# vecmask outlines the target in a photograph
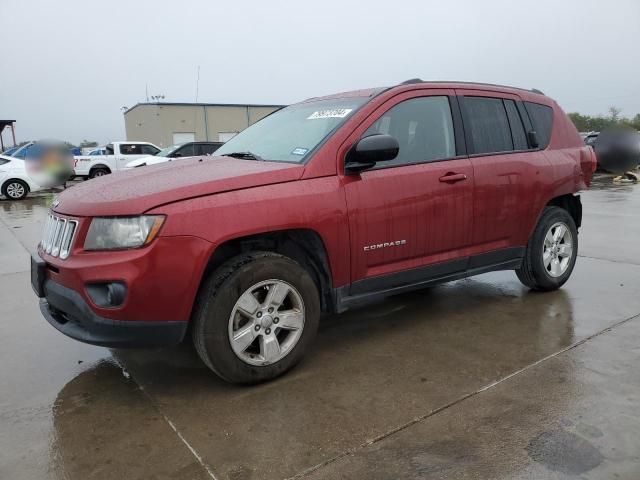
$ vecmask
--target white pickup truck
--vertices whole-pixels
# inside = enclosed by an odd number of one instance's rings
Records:
[[[105,146],[105,155],[92,155],[74,156],[75,164],[74,168],[76,177],[92,178],[108,174],[112,172],[124,169],[127,163],[138,158],[156,154],[161,150],[156,146],[147,142],[139,142],[130,141],[126,142],[113,142]]]

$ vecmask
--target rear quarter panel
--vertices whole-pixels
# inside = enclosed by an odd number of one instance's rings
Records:
[[[537,198],[537,202],[534,206],[535,213],[532,217],[535,221],[529,227],[529,234],[532,232],[544,208],[552,199],[563,195],[574,194],[585,189],[591,184],[592,162],[594,158],[590,147],[586,146],[582,140],[576,128],[556,102],[548,99],[544,102],[537,99],[525,99],[539,103],[543,103],[552,107],[554,111],[552,131],[548,147],[540,153],[546,157],[547,165],[542,171],[543,177],[542,194]]]

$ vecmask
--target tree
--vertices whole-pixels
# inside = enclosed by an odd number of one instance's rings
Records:
[[[609,117],[613,123],[619,123],[620,119],[620,117],[621,109],[618,108],[614,106],[610,106],[608,110],[609,114]]]
[[[89,141],[85,139],[80,142],[79,147],[82,148],[97,147],[98,145],[98,143],[94,141]]]

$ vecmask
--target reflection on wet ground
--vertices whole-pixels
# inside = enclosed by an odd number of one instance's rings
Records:
[[[394,479],[411,478],[637,478],[640,472],[639,375],[636,368],[640,354],[640,281],[640,187],[611,185],[610,177],[598,177],[593,190],[583,193],[585,222],[580,237],[580,257],[572,280],[560,291],[545,294],[531,293],[522,287],[512,272],[498,272],[388,299],[379,304],[324,319],[316,345],[303,363],[288,375],[268,384],[249,388],[226,385],[204,367],[188,344],[166,350],[116,351],[80,344],[60,335],[41,318],[29,284],[28,265],[0,274],[0,478],[179,478],[264,479],[293,477]],[[43,194],[16,204],[0,201],[0,245],[5,248],[34,250],[52,194]]]

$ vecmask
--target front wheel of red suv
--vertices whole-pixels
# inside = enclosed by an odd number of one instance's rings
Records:
[[[194,313],[192,335],[197,352],[206,365],[225,380],[234,383],[252,384],[272,379],[284,373],[298,363],[315,337],[320,317],[320,302],[317,288],[309,273],[299,264],[290,258],[270,252],[253,252],[233,258],[213,272],[205,281],[200,291]]]
[[[576,261],[578,249],[578,233],[574,220],[567,211],[559,207],[546,207],[528,243],[521,268],[516,270],[519,280],[526,286],[534,290],[547,291],[558,289],[567,281],[573,270]]]

